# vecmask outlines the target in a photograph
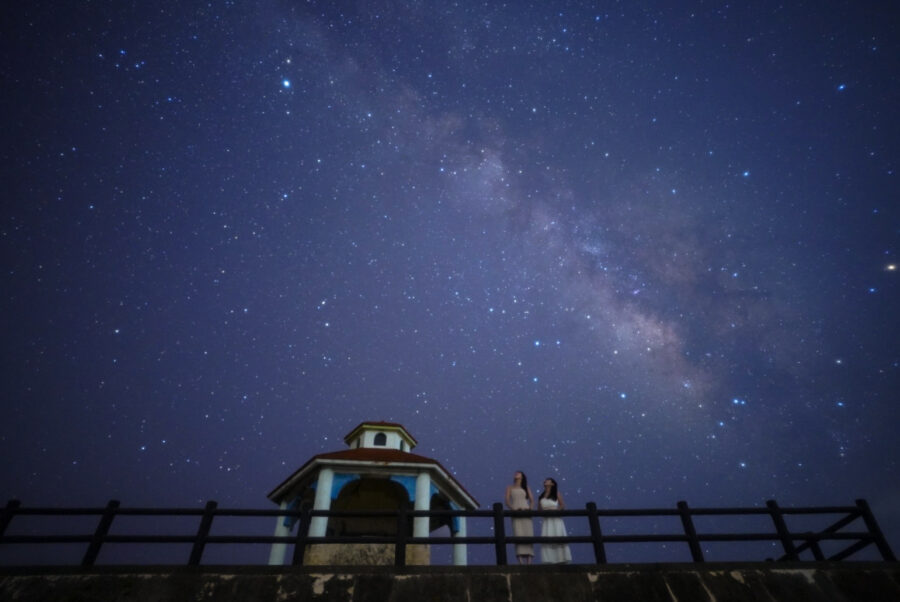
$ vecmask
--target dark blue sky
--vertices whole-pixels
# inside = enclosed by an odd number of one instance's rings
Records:
[[[2,389],[0,496],[32,505],[194,505],[215,498],[222,506],[267,507],[266,493],[314,454],[343,448],[342,436],[363,420],[398,421],[485,506],[500,500],[514,470],[556,478],[570,505],[621,508],[691,505],[833,505],[868,498],[894,546],[900,546],[898,269],[900,122],[898,13],[881,2],[629,3],[260,2],[38,3],[3,7],[2,72]]]

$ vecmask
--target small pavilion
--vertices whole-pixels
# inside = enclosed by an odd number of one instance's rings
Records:
[[[362,422],[343,438],[349,449],[315,455],[267,495],[283,509],[309,508],[315,510],[381,510],[478,509],[478,503],[453,476],[436,460],[410,452],[418,443],[402,425],[389,422]],[[365,543],[365,536],[391,535],[396,533],[396,519],[388,517],[312,517],[308,536],[351,536],[360,538],[360,544],[319,544],[308,546],[304,556],[304,564],[393,564],[394,548],[392,544]],[[415,517],[412,521],[412,536],[427,537],[431,531],[447,525],[453,537],[466,535],[466,517]],[[406,561],[410,564],[430,564],[430,546],[408,545]],[[269,565],[284,565],[287,544],[277,543],[271,547]],[[295,522],[290,517],[278,517],[275,536],[289,536]],[[453,564],[467,565],[467,553],[465,544],[454,544]]]

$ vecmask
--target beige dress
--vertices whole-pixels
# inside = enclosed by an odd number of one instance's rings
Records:
[[[513,535],[519,537],[530,537],[534,536],[533,522],[531,518],[511,518]],[[512,510],[529,510],[529,504],[525,490],[519,487],[512,487],[510,491],[510,505]],[[534,548],[533,544],[528,544],[520,543],[515,545],[515,552],[516,556],[534,556]]]

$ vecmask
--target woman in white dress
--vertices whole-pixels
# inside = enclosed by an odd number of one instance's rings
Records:
[[[514,474],[514,483],[506,488],[505,500],[507,507],[513,510],[533,510],[533,495],[527,483],[527,478],[523,472],[517,470]],[[519,537],[534,537],[532,518],[521,518],[512,518],[513,535]],[[515,547],[515,552],[520,564],[531,564],[534,555],[533,544],[517,543]]]
[[[558,491],[557,483],[551,477],[544,480],[544,488],[539,498],[539,510],[565,510],[565,504],[562,496]],[[572,558],[569,545],[562,543],[541,544],[541,562],[547,564],[558,564],[571,562]],[[546,537],[566,536],[567,534],[563,518],[549,516],[542,519],[541,536]]]

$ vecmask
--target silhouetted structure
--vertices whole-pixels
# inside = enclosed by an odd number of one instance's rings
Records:
[[[350,449],[315,455],[271,492],[267,497],[284,509],[309,508],[319,511],[409,511],[478,509],[478,503],[438,461],[411,453],[417,442],[402,425],[388,422],[362,422],[343,438]],[[361,515],[313,516],[309,526],[308,537],[349,536],[359,538],[357,543],[339,545],[329,544],[312,545],[305,552],[305,564],[389,564],[394,562],[394,548],[390,544],[366,542],[366,537],[396,535],[399,528],[420,538],[445,525],[454,536],[466,537],[465,516],[420,516],[411,519],[412,528],[399,523],[393,516]],[[418,544],[408,549],[407,560],[410,564],[430,564],[430,551],[427,545]],[[284,564],[287,545],[277,543],[272,546],[270,564]],[[287,536],[295,523],[291,517],[279,517],[274,535]],[[466,565],[467,556],[465,543],[454,545],[453,564]]]

